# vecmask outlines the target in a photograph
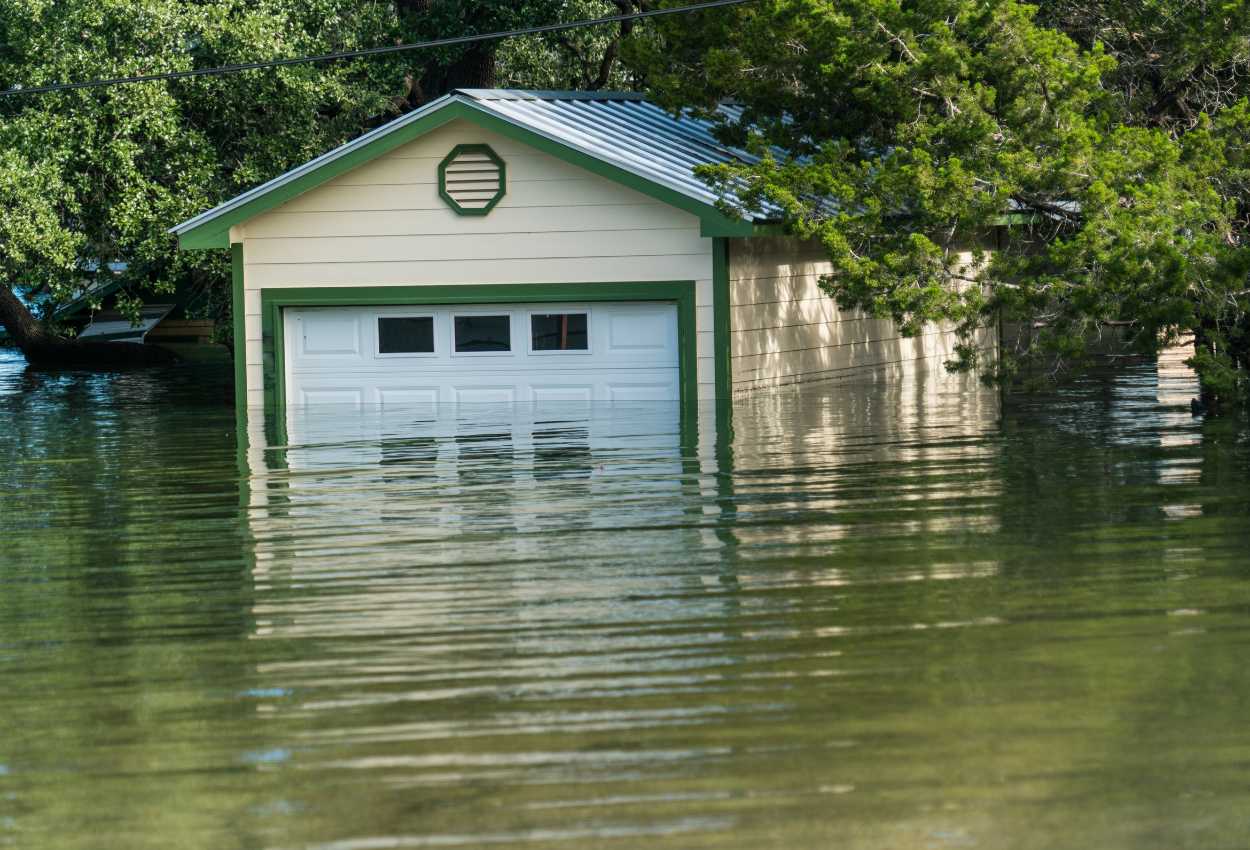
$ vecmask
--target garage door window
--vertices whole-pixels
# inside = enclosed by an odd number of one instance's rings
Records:
[[[586,352],[588,348],[587,313],[562,313],[560,314],[532,314],[531,319],[531,344],[533,352],[575,351]]]
[[[415,354],[431,354],[435,352],[434,333],[434,321],[432,316],[406,316],[402,317],[378,317],[378,353],[382,355]]]
[[[511,351],[510,315],[459,315],[454,318],[455,353],[506,353]]]

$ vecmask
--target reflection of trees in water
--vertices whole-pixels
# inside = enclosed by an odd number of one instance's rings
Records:
[[[254,705],[230,697],[254,672],[251,564],[239,515],[233,409],[194,384],[197,374],[129,373],[106,375],[25,371],[15,391],[0,396],[0,643],[0,758],[12,833],[0,824],[0,844],[6,836],[40,846],[91,839],[66,825],[106,823],[108,835],[183,834],[188,848],[234,845],[241,828],[214,825],[188,807],[160,805],[170,799],[207,799],[219,791],[220,772],[236,770],[239,750],[264,747],[265,732],[255,727]]]
[[[1074,553],[1091,549],[1098,539],[1110,544],[1119,537],[1131,537],[1131,528],[1151,526],[1179,538],[1200,532],[1196,525],[1178,522],[1228,511],[1229,495],[1245,485],[1249,465],[1236,457],[1238,435],[1244,433],[1244,423],[1233,418],[1194,419],[1187,405],[1192,393],[1176,387],[1177,376],[1160,378],[1152,363],[1110,374],[1094,374],[1054,395],[1013,397],[1005,413],[998,473],[1004,482],[1003,525],[1020,543],[1044,547],[1055,561],[1076,569],[1085,561]],[[1157,562],[1167,557],[1168,547],[1142,547],[1141,556]],[[1056,547],[1067,547],[1073,557],[1061,557]]]

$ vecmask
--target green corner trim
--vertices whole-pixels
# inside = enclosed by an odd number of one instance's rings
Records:
[[[654,282],[394,286],[279,288],[262,290],[262,364],[266,414],[280,421],[286,408],[283,309],[301,307],[469,304],[506,302],[523,303],[572,301],[666,301],[675,303],[678,311],[678,349],[680,405],[683,426],[696,422],[698,411],[696,332],[696,290],[694,281]]]
[[[233,339],[233,351],[236,411],[245,411],[247,407],[246,360],[246,333],[244,283],[244,246],[240,242],[231,244],[232,282],[232,295],[231,308]]]
[[[730,346],[731,336],[729,274],[729,239],[725,237],[713,238],[712,252],[713,262],[713,327],[715,341],[715,372],[716,394],[718,402],[730,402],[732,393],[731,353]]]
[[[455,146],[452,150],[438,165],[438,181],[439,195],[457,215],[469,216],[485,216],[496,206],[506,193],[506,164],[488,144],[461,144]],[[463,207],[446,189],[446,171],[448,166],[463,154],[482,154],[497,166],[499,177],[499,186],[497,191],[483,208]]]
[[[748,236],[754,234],[755,224],[728,216],[713,205],[701,202],[673,189],[642,177],[492,114],[484,108],[463,100],[451,100],[443,106],[377,137],[371,141],[306,171],[297,177],[261,193],[252,199],[181,234],[179,244],[184,249],[228,248],[230,228],[251,219],[454,120],[460,119],[524,144],[696,216],[700,219],[702,236]]]

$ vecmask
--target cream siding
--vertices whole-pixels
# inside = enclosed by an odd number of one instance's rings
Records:
[[[890,320],[874,319],[855,311],[843,311],[819,287],[819,278],[832,269],[818,244],[785,237],[759,237],[730,240],[729,275],[732,383],[735,392],[821,379],[842,379],[879,373],[898,375],[921,369],[941,368],[943,362],[953,357],[957,338],[950,325],[930,325],[918,336],[905,339]],[[991,334],[978,342],[989,350],[996,344]],[[969,253],[962,261],[972,261]]]
[[[260,290],[280,287],[615,282],[696,280],[697,378],[700,398],[714,397],[711,239],[701,237],[698,218],[514,141],[457,120],[250,221],[232,233],[244,243],[244,292],[248,405],[262,405]],[[438,197],[437,165],[456,144],[489,144],[507,164],[507,194],[488,216],[460,217]]]

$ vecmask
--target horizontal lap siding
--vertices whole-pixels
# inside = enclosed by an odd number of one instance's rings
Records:
[[[315,239],[329,237],[374,237],[464,233],[463,217],[452,215],[440,201],[438,206],[427,209],[353,210],[351,215],[330,211],[287,212],[284,208],[248,224],[247,233],[253,239],[280,237]],[[688,214],[649,200],[645,203],[542,207],[537,215],[535,209],[500,205],[482,220],[495,228],[492,232],[532,234],[540,224],[546,233],[575,233],[620,228],[622,221],[633,219],[631,232],[644,233],[650,230],[684,230],[692,226]]]
[[[740,391],[820,379],[849,378],[879,372],[939,367],[953,356],[957,337],[949,325],[927,325],[922,335],[905,339],[891,320],[870,318],[857,311],[844,311],[819,288],[819,279],[831,269],[818,244],[780,237],[732,240],[729,266],[731,357],[734,391]],[[978,340],[984,346],[993,346],[993,338]]]
[[[348,263],[357,264],[410,262],[417,256],[424,262],[456,261],[461,262],[479,262],[484,248],[489,247],[493,256],[519,260],[602,258],[619,266],[625,258],[655,256],[704,256],[699,250],[697,227],[686,230],[601,230],[578,232],[510,233],[491,234],[488,240],[479,233],[465,233],[430,235],[254,239],[249,242],[248,262],[254,265],[325,263]]]
[[[705,399],[714,395],[711,240],[699,236],[699,221],[695,217],[514,141],[456,121],[246,223],[237,233],[244,242],[248,403],[262,405],[260,289],[285,287],[534,283],[575,283],[695,280],[699,394]],[[437,195],[437,166],[455,144],[488,143],[507,163],[507,192],[496,208],[484,217],[457,216]]]

